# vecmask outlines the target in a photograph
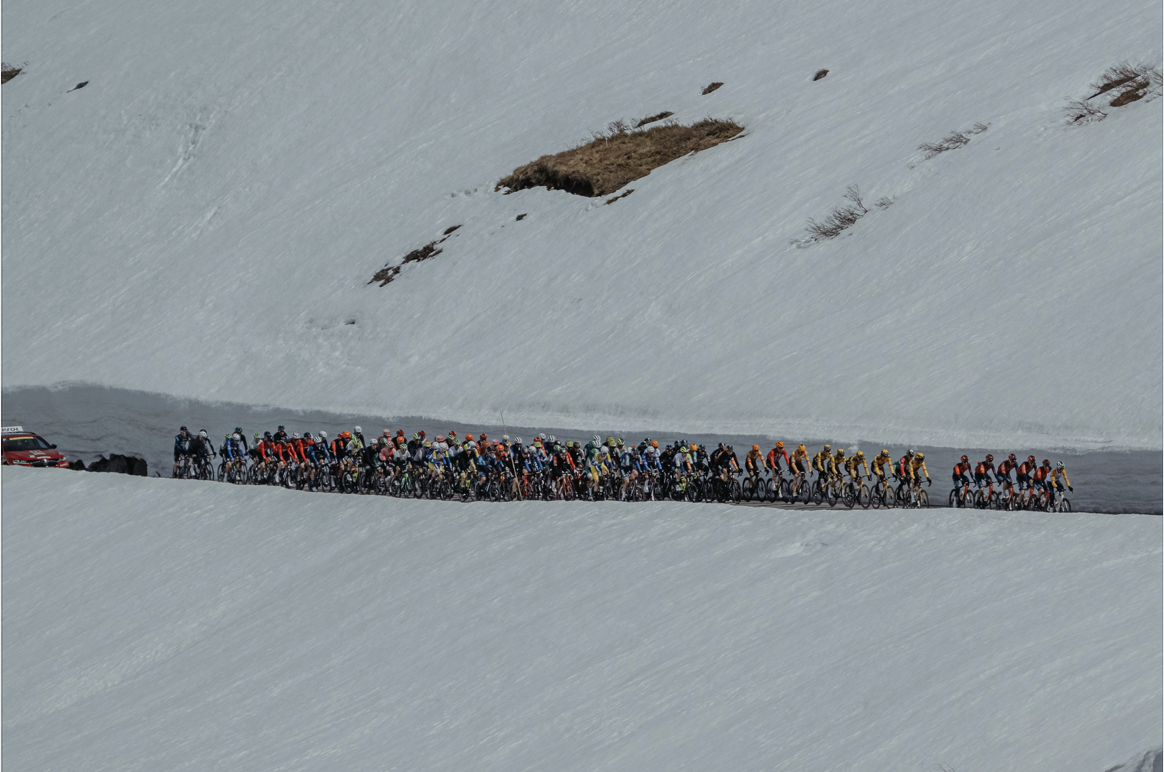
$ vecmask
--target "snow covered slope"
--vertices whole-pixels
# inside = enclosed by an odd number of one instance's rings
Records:
[[[1161,519],[1145,517],[1007,515],[953,511],[803,514],[714,506],[457,505],[301,494],[174,481],[4,469],[4,765],[13,769],[322,769],[932,770],[938,768],[1099,772],[1161,745]]]
[[[932,3],[898,0],[732,3],[591,1],[552,5],[494,0],[417,3],[193,0],[181,4],[87,3],[64,7],[14,0],[5,4],[4,58],[28,68],[3,88],[3,363],[5,387],[79,381],[210,400],[492,422],[499,408],[524,425],[655,427],[979,446],[1028,438],[1031,445],[1161,447],[1162,100],[1137,102],[1088,127],[1065,127],[1059,108],[1122,58],[1161,63],[1161,8],[1144,0]],[[614,206],[544,189],[504,196],[492,186],[517,166],[568,146],[616,118],[636,118],[663,110],[686,123],[709,114],[741,122],[746,136],[655,171]],[[836,241],[796,249],[807,217],[823,218],[854,183],[869,201],[894,198]],[[366,285],[373,272],[460,224],[440,256],[405,269],[387,288]],[[926,161],[916,147],[979,122],[991,125],[966,146]],[[714,79],[726,85],[705,97],[699,90]]]

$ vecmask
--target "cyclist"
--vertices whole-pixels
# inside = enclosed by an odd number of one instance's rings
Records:
[[[1050,496],[1051,492],[1050,480],[1052,469],[1049,459],[1044,459],[1039,467],[1034,472],[1032,476],[1032,482],[1034,487],[1040,491]]]
[[[747,452],[745,459],[745,467],[749,475],[753,478],[757,478],[762,476],[763,472],[767,467],[763,454],[758,444],[753,444],[752,448]]]
[[[236,426],[234,430],[235,434],[239,435],[241,442],[241,446],[245,454],[250,449],[247,443],[247,440],[245,436],[245,432],[240,427]]]
[[[910,448],[904,456],[899,459],[898,465],[895,471],[895,476],[899,479],[906,479],[909,475],[909,467],[916,453],[914,449]]]
[[[831,471],[838,476],[842,475],[847,463],[844,448],[840,448],[833,456],[832,460]]]
[[[859,489],[858,486],[862,477],[869,479],[871,478],[863,451],[858,450],[853,457],[849,458],[845,467],[849,476],[849,486],[855,495]]]
[[[833,457],[830,445],[826,444],[821,451],[814,455],[812,461],[812,465],[818,476],[818,480],[822,485],[827,477],[831,474],[832,470]]]
[[[172,477],[177,477],[179,462],[181,457],[189,454],[189,447],[192,438],[186,426],[181,426],[179,432],[174,439],[174,462],[172,472]]]
[[[794,451],[791,458],[790,467],[795,481],[807,478],[811,464],[805,444],[800,444]]]
[[[996,483],[997,479],[994,473],[993,455],[987,454],[984,460],[976,465],[974,477],[975,484],[979,491],[980,491],[992,484],[992,478]]]
[[[276,444],[281,442],[287,438],[287,433],[284,425],[278,425],[276,433],[273,435],[273,439]]]
[[[203,428],[196,436],[192,437],[189,447],[189,455],[194,459],[196,468],[199,461],[204,461],[208,463],[207,458],[215,458],[215,452],[212,444],[209,440],[207,431]]]
[[[1029,499],[1031,486],[1031,477],[1037,468],[1035,456],[1031,455],[1017,468],[1017,479],[1019,486],[1019,490],[1023,497],[1023,505]]]
[[[1055,464],[1055,469],[1050,472],[1049,479],[1051,487],[1056,490],[1061,494],[1062,488],[1064,486],[1070,491],[1074,490],[1068,479],[1065,470],[1064,462],[1060,461]],[[1061,486],[1056,482],[1058,477],[1062,478],[1063,486]]]
[[[958,501],[964,503],[969,491],[970,480],[967,476],[971,469],[971,465],[967,455],[962,455],[960,461],[953,469],[953,485],[957,493]]]
[[[926,479],[927,485],[932,485],[932,481],[928,473],[924,460],[925,457],[923,452],[916,452],[913,456],[908,466],[908,478],[911,483],[916,482],[920,483],[920,476],[924,475]]]
[[[773,478],[777,478],[783,470],[779,459],[783,458],[784,465],[791,468],[792,464],[785,449],[783,441],[777,441],[773,449],[769,451],[765,459],[767,466],[771,471]]]
[[[878,484],[886,480],[885,467],[888,466],[892,474],[893,470],[893,465],[892,458],[888,450],[883,448],[879,454],[873,460],[871,470],[874,476],[878,477]]]
[[[1015,453],[1010,453],[1007,458],[1000,462],[995,473],[995,476],[999,483],[1007,487],[1013,486],[1013,482],[1011,478],[1011,472],[1017,468],[1016,457]]]

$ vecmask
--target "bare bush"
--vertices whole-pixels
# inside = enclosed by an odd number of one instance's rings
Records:
[[[1063,108],[1064,115],[1068,123],[1083,125],[1100,121],[1107,117],[1107,113],[1091,103],[1084,100],[1071,99]]]
[[[936,143],[923,143],[917,148],[925,153],[925,159],[928,160],[944,152],[962,147],[969,143],[971,136],[982,133],[989,129],[990,124],[976,123],[972,128],[962,131],[956,131]]]
[[[829,73],[829,69],[821,69],[816,72],[813,78],[814,82],[824,78]]]
[[[725,84],[722,82],[713,82],[707,86],[701,91],[702,95],[706,95],[711,93],[723,86]]]
[[[1145,99],[1149,101],[1161,95],[1163,83],[1160,66],[1144,63],[1134,64],[1124,61],[1109,68],[1089,85],[1093,93],[1082,100],[1069,98],[1063,110],[1067,123],[1083,125],[1100,121],[1107,117],[1107,111],[1091,100],[1106,94],[1114,94],[1108,102],[1109,107],[1120,107]]]
[[[850,185],[844,197],[850,203],[835,207],[823,221],[819,222],[811,217],[806,225],[807,237],[799,239],[794,239],[789,243],[802,248],[821,241],[835,238],[852,226],[870,211],[864,204],[858,186]]]
[[[886,197],[882,196],[875,204],[878,209],[883,210],[888,209],[895,201],[895,199],[890,197]]]
[[[593,134],[590,140],[572,149],[553,155],[547,155],[517,169],[498,183],[496,189],[507,188],[509,192],[536,187],[543,187],[589,197],[605,196],[650,173],[653,169],[685,155],[703,150],[734,138],[743,131],[743,127],[730,120],[708,119],[686,126],[670,121],[644,129],[631,129],[625,122],[617,121],[610,124],[605,131]]]
[[[672,111],[664,111],[657,114],[646,117],[637,122],[635,126],[636,129],[651,123],[668,118],[674,114]]]

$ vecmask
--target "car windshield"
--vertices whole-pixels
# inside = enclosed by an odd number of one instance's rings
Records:
[[[12,439],[4,439],[2,442],[2,448],[3,452],[21,451],[42,450],[50,449],[50,445],[43,438],[36,436],[31,437],[23,437]]]

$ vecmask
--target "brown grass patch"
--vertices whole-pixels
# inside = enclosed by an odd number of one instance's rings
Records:
[[[609,205],[619,200],[628,196],[634,192],[634,189],[628,189],[620,195],[609,199],[605,203],[605,205]]]
[[[723,86],[725,84],[722,82],[713,82],[707,86],[701,91],[702,95],[706,95],[711,93]]]
[[[0,63],[0,85],[7,83],[22,72],[23,67],[17,67],[7,63]]]
[[[551,190],[560,190],[587,197],[605,196],[648,174],[654,169],[683,156],[709,148],[734,138],[744,129],[732,121],[709,118],[689,126],[672,122],[642,130],[632,130],[623,122],[612,123],[607,133],[596,135],[593,140],[555,155],[547,155],[517,169],[497,184],[497,189],[508,188],[509,192],[543,186]]]
[[[664,111],[651,116],[645,117],[635,124],[635,128],[640,128],[650,123],[651,123],[668,118],[674,114],[672,111]]]

